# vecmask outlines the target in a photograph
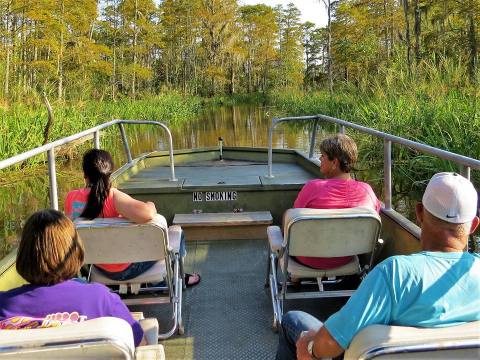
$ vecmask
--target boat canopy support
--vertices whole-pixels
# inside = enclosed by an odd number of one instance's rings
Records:
[[[170,181],[176,181],[174,168],[173,147],[172,134],[166,125],[158,121],[142,120],[120,120],[116,119],[78,133],[55,141],[6,159],[0,161],[0,170],[4,169],[8,167],[22,162],[40,154],[47,153],[49,184],[49,190],[50,206],[54,209],[58,210],[58,197],[55,160],[55,148],[62,146],[84,137],[88,136],[92,136],[94,148],[100,149],[100,134],[101,130],[117,125],[119,129],[127,159],[129,165],[133,165],[133,161],[130,149],[127,135],[124,128],[124,124],[135,125],[151,125],[161,127],[167,134],[169,148],[170,170]]]
[[[309,149],[309,158],[313,158],[315,145],[316,135],[320,121],[335,124],[339,127],[339,132],[344,134],[347,128],[361,132],[383,140],[384,142],[384,191],[385,209],[388,210],[392,209],[392,144],[396,144],[439,157],[439,158],[451,161],[459,165],[461,174],[470,180],[471,169],[480,170],[480,161],[472,158],[436,148],[428,145],[410,140],[360,125],[326,115],[318,114],[319,115],[277,118],[272,119],[272,123],[269,129],[268,170],[267,178],[273,178],[273,133],[275,128],[279,123],[286,122],[313,121],[312,131]]]

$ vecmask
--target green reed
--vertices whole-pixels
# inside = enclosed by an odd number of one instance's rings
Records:
[[[55,120],[50,132],[49,142],[114,119],[151,120],[160,121],[172,125],[195,117],[201,107],[201,99],[196,97],[186,97],[173,93],[134,101],[125,99],[114,102],[78,102],[74,104],[52,104]],[[43,141],[43,134],[48,118],[46,109],[40,103],[26,105],[20,104],[14,104],[8,107],[0,108],[0,158],[6,158],[41,145]]]
[[[313,93],[289,92],[273,92],[268,100],[275,105],[280,115],[326,114],[446,150],[475,158],[480,158],[480,92],[474,85],[469,83],[466,68],[462,63],[455,63],[447,59],[442,59],[434,64],[433,60],[420,63],[410,75],[400,64],[381,71],[378,76],[363,81],[355,86],[348,84],[338,84],[332,96],[326,91],[320,91]],[[403,179],[396,183],[394,191],[398,194],[408,194],[417,198],[422,193],[427,180],[437,171],[459,171],[458,166],[447,161],[400,146],[393,145],[393,179]],[[381,182],[383,177],[383,143],[369,136],[361,135],[351,130],[347,130],[348,134],[353,134],[359,145],[362,168],[377,169],[375,177]],[[480,171],[472,172],[474,184],[480,185]]]

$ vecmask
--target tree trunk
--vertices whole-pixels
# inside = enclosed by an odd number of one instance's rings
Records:
[[[232,59],[231,63],[230,72],[230,85],[229,90],[230,94],[234,94],[235,92],[235,63],[233,59]]]
[[[22,25],[21,29],[22,47],[22,77],[23,93],[25,94],[27,90],[27,55],[28,57],[27,50],[26,40],[27,34],[26,29],[26,25],[27,19],[26,21],[25,9],[23,9],[22,14]]]
[[[405,35],[406,49],[407,47],[406,56],[409,75],[411,72],[411,66],[412,62],[411,55],[411,46],[410,33],[409,12],[409,5],[408,0],[404,0],[403,3],[404,14],[405,20]]]
[[[421,59],[420,50],[420,46],[421,24],[421,17],[420,10],[418,7],[418,0],[414,0],[414,23],[415,45],[415,56],[417,64]]]
[[[10,69],[10,47],[9,43],[7,43],[6,60],[5,76],[4,85],[4,94],[5,98],[8,98],[9,94],[9,81],[10,73],[9,75]]]
[[[61,21],[60,40],[59,52],[57,58],[57,64],[58,84],[58,100],[62,100],[63,90],[63,59],[64,37],[64,3],[65,2],[61,1],[60,8]]]
[[[135,0],[134,17],[134,30],[133,49],[133,63],[134,69],[133,67],[132,82],[132,98],[135,99],[136,97],[136,89],[135,91],[136,83],[136,74],[135,69],[136,71],[137,57],[137,41],[138,33],[137,35],[138,5],[138,0]]]
[[[384,21],[383,27],[384,35],[385,48],[386,52],[386,56],[388,59],[390,54],[389,47],[389,39],[388,35],[389,31],[387,21],[388,12],[387,11],[387,0],[383,0]]]
[[[5,40],[6,50],[6,65],[5,69],[4,90],[4,94],[5,98],[8,98],[9,94],[9,86],[10,70],[11,48],[11,42],[7,35]],[[7,5],[7,6],[5,18],[5,34],[9,34],[9,26],[10,14],[9,12],[10,8],[10,4]],[[13,33],[12,36],[13,38]]]
[[[35,71],[32,69],[30,69],[31,73],[31,82],[32,86],[35,86],[36,80],[36,71]],[[33,54],[33,60],[36,62],[38,59],[38,49],[37,45],[34,45]],[[35,40],[36,39],[38,39],[37,24],[37,23],[35,20],[33,23],[34,33]]]
[[[44,103],[47,109],[48,115],[48,120],[44,130],[44,136],[43,145],[47,144],[51,127],[53,126],[54,121],[54,117],[52,109],[48,99],[45,92],[42,95]]]
[[[327,10],[328,19],[327,26],[327,62],[328,82],[328,86],[330,95],[334,94],[333,93],[333,82],[332,65],[331,42],[332,38],[331,29],[331,8],[332,4],[331,0],[322,0]]]
[[[469,37],[470,57],[469,68],[470,78],[472,82],[476,83],[476,72],[478,57],[478,48],[476,36],[476,31],[474,17],[471,11],[469,14],[469,31],[468,29]]]
[[[113,101],[115,101],[116,97],[116,46],[115,41],[114,39],[113,48],[113,61],[112,78],[111,80],[112,92],[111,96]]]

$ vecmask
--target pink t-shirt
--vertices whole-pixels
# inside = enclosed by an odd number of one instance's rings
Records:
[[[78,218],[81,214],[86,205],[90,191],[90,188],[82,188],[68,192],[65,201],[65,212],[72,220]],[[119,217],[120,215],[115,208],[113,198],[113,191],[111,190],[109,195],[105,201],[102,211],[98,217],[107,218]]]
[[[68,193],[65,200],[65,214],[73,220],[80,216],[87,202],[90,191],[90,188],[84,188],[80,189],[74,190]],[[115,208],[113,198],[113,191],[111,190],[109,195],[105,201],[102,211],[98,217],[107,218],[121,217]],[[119,264],[96,264],[96,266],[110,272],[120,272],[126,269],[131,263],[121,263]]]
[[[307,208],[330,209],[361,207],[368,207],[374,209],[379,213],[381,204],[369,184],[351,179],[315,179],[306,183],[299,193],[294,203],[294,208]],[[348,256],[346,257],[325,258],[319,257],[296,257],[297,261],[312,268],[323,269],[332,269],[346,264],[351,261],[352,257]]]

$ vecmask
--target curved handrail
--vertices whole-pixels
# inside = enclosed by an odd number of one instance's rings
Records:
[[[161,122],[148,120],[124,120],[116,119],[105,123],[67,137],[62,138],[52,142],[0,161],[0,170],[4,169],[8,167],[26,160],[37,155],[47,152],[47,156],[49,173],[49,181],[50,203],[53,209],[58,209],[58,199],[55,164],[55,148],[66,144],[89,135],[93,134],[94,148],[100,148],[100,131],[114,125],[118,125],[121,135],[128,162],[131,165],[133,161],[126,133],[123,126],[124,124],[147,125],[154,125],[159,126],[166,131],[168,137],[170,166],[170,181],[176,181],[174,168],[173,147],[172,135],[167,126]]]
[[[392,200],[391,196],[392,192],[391,177],[391,149],[392,143],[399,144],[426,153],[437,156],[442,159],[449,160],[462,166],[462,174],[469,179],[471,168],[480,170],[480,161],[469,157],[443,150],[424,144],[393,135],[377,130],[336,118],[321,114],[315,115],[294,117],[276,118],[272,119],[272,123],[269,129],[268,168],[268,173],[265,177],[273,178],[273,131],[278,123],[311,120],[315,121],[310,144],[309,157],[313,158],[313,151],[315,144],[315,138],[318,121],[323,121],[340,125],[340,132],[344,133],[346,127],[354,129],[360,132],[365,133],[384,140],[384,196],[385,208],[389,211],[392,207]]]

